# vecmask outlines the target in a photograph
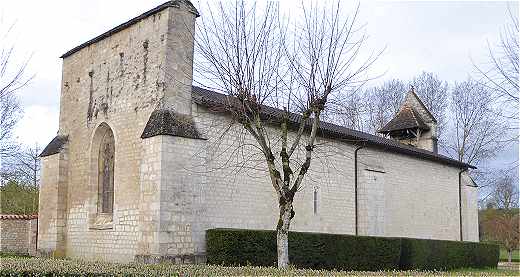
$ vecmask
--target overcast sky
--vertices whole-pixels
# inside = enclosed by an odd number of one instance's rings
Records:
[[[360,21],[367,23],[367,30],[370,37],[368,46],[375,49],[387,48],[374,69],[377,72],[387,72],[378,82],[393,78],[409,79],[422,71],[435,72],[440,78],[449,82],[461,81],[474,73],[471,58],[477,63],[485,63],[487,42],[494,43],[498,41],[499,32],[508,21],[508,4],[513,11],[518,11],[518,2],[458,2],[436,1],[432,2],[416,1],[362,1]],[[0,17],[4,27],[11,23],[16,22],[15,28],[10,37],[16,41],[16,56],[19,60],[32,54],[29,71],[36,75],[31,84],[20,95],[25,114],[16,131],[19,141],[28,144],[38,143],[43,147],[54,137],[58,129],[59,98],[61,75],[61,60],[59,56],[68,50],[106,31],[127,20],[164,2],[166,0],[55,0],[51,1],[31,0],[20,1],[4,0],[0,2]],[[501,155],[500,160],[507,162],[518,156],[518,146]],[[282,1],[285,9],[301,1]]]

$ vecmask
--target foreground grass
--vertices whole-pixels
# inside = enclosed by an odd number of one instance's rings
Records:
[[[469,269],[446,272],[418,271],[383,271],[377,272],[311,270],[294,268],[283,270],[271,267],[254,267],[250,266],[236,267],[230,267],[206,265],[183,265],[161,264],[154,265],[134,264],[120,264],[101,262],[89,262],[74,260],[37,258],[27,258],[1,257],[0,276],[65,276],[69,275],[80,276],[190,276],[242,276],[247,275],[251,276],[255,275],[270,276],[520,276],[518,271],[513,271],[493,269],[483,270]]]

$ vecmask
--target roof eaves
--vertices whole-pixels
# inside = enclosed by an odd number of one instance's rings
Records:
[[[405,145],[398,142],[381,137],[358,131],[341,126],[326,122],[320,122],[320,134],[324,134],[338,139],[349,140],[350,142],[363,143],[376,147],[400,153],[423,158],[462,168],[477,168],[473,166],[426,150]],[[219,105],[225,105],[226,95],[202,88],[193,85],[194,94],[192,96],[196,103],[208,107]],[[265,106],[268,111],[270,111],[269,116],[276,116],[276,111],[281,112],[283,111],[271,107]],[[289,117],[293,122],[298,120],[301,116],[291,113]]]
[[[46,146],[39,156],[40,157],[44,157],[60,153],[64,146],[68,141],[68,136],[58,135],[52,139],[50,143]]]

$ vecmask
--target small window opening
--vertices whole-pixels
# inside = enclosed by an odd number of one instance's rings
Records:
[[[314,188],[313,197],[313,209],[314,215],[316,215],[318,211],[318,188],[316,187]]]

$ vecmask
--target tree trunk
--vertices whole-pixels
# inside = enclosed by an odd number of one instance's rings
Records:
[[[508,250],[508,262],[511,263],[512,261],[512,250]]]
[[[290,223],[293,216],[292,203],[285,204],[280,204],[280,215],[277,227],[277,244],[278,264],[278,268],[286,268],[289,264],[288,234],[289,233]]]

